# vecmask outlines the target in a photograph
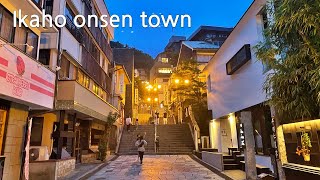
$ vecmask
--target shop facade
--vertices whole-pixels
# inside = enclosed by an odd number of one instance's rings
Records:
[[[320,175],[320,163],[319,158],[320,154],[320,150],[319,146],[320,142],[320,119],[308,120],[304,120],[300,119],[295,121],[284,123],[277,127],[277,136],[278,142],[279,158],[281,162],[282,168],[284,172],[287,179],[293,180],[305,178],[314,179],[319,179]]]
[[[42,12],[38,9],[35,9],[32,2],[26,2],[23,6],[20,2],[3,0],[0,4],[0,16],[2,17],[0,23],[0,103],[0,126],[1,174],[2,179],[20,179],[23,175],[23,170],[25,158],[25,154],[26,132],[29,120],[31,120],[30,111],[48,111],[52,110],[54,102],[55,84],[56,77],[54,72],[41,64],[38,60],[39,54],[39,45],[41,33],[44,29],[30,29],[25,27],[13,28],[13,11],[20,9],[25,10],[25,13],[35,12],[40,14]],[[57,29],[48,29],[47,31],[53,33],[58,33]]]

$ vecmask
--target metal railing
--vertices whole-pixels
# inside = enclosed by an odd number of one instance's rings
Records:
[[[46,14],[52,15],[53,11],[53,4],[54,0],[45,0],[43,9],[45,10]]]
[[[77,28],[73,22],[73,20],[69,19],[71,18],[66,17],[66,26],[65,26],[75,38],[79,43],[82,43],[83,35],[82,36],[83,32],[82,34],[83,29],[81,28]]]

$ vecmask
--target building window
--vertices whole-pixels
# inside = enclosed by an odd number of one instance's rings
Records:
[[[164,83],[169,82],[169,79],[163,79],[163,81]]]
[[[9,12],[2,6],[0,4],[0,36],[4,39],[10,43],[19,44],[27,44],[34,47],[32,51],[31,52],[27,52],[26,50],[26,46],[25,45],[21,46],[17,45],[16,47],[20,50],[29,55],[33,58],[37,58],[38,42],[38,36],[29,29],[25,27],[20,27],[14,28],[13,25],[13,15]]]
[[[43,124],[44,118],[42,117],[36,117],[32,119],[32,125],[30,141],[30,145],[33,146],[41,146],[42,144],[42,140]]]
[[[83,40],[81,29],[82,31],[82,29],[75,26],[73,22],[75,15],[67,3],[65,10],[65,16],[67,21],[66,26],[66,27],[69,31],[75,38],[77,41],[81,43]]]
[[[0,24],[1,22],[0,30],[0,34],[2,38],[3,38],[10,43],[12,43],[14,38],[14,31],[13,22],[13,18],[12,14],[10,14],[1,4],[0,6]]]
[[[34,33],[30,31],[28,33],[27,40],[27,44],[34,47],[32,51],[31,52],[27,52],[27,55],[28,53],[31,57],[36,58],[37,54],[38,40],[38,36]]]
[[[15,32],[14,43],[17,44],[24,44],[26,43],[28,32],[27,34],[27,29],[23,27],[17,27],[16,29],[15,27]],[[17,48],[24,52],[26,51],[26,46],[24,45],[16,45]]]
[[[158,73],[165,74],[171,74],[172,73],[172,69],[170,68],[159,68],[158,71]]]
[[[88,89],[89,89],[90,79],[82,70],[78,69],[77,82]]]
[[[62,58],[61,63],[61,70],[59,72],[59,79],[62,80],[68,80],[69,78],[70,67],[70,63],[66,58]]]
[[[46,14],[52,15],[53,9],[53,1],[55,0],[45,0],[44,5],[44,7],[43,7],[45,10]]]
[[[39,62],[43,64],[44,65],[48,66],[50,63],[50,50],[48,49],[40,49],[39,54]]]
[[[162,63],[168,63],[168,58],[161,58]]]
[[[267,29],[268,27],[268,16],[266,7],[263,7],[261,11],[259,12],[257,16],[260,20],[262,24],[263,29]]]
[[[101,130],[91,129],[91,146],[94,146],[99,145],[100,139],[101,139],[104,132],[104,131]]]
[[[42,0],[32,0],[30,1],[34,2],[34,4],[38,6],[40,9],[42,5]]]
[[[94,94],[99,95],[97,96],[101,96],[101,89],[99,85],[95,83],[93,83],[93,90]]]

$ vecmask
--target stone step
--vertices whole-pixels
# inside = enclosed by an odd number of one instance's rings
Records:
[[[236,160],[234,159],[224,159],[223,162],[225,164],[237,164]]]
[[[240,169],[240,165],[238,164],[224,164],[224,170],[233,170]]]

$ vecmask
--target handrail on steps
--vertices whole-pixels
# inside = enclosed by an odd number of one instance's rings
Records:
[[[117,140],[117,144],[115,153],[118,154],[120,145],[123,132],[124,127],[124,123],[122,124],[120,124],[119,134],[118,135]]]
[[[188,113],[190,117],[190,125],[192,129],[191,128],[191,132],[193,139],[196,153],[197,152],[199,151],[199,146],[198,144],[200,136],[200,129],[198,124],[194,116],[194,114],[192,110],[192,106],[190,104],[188,108]]]

